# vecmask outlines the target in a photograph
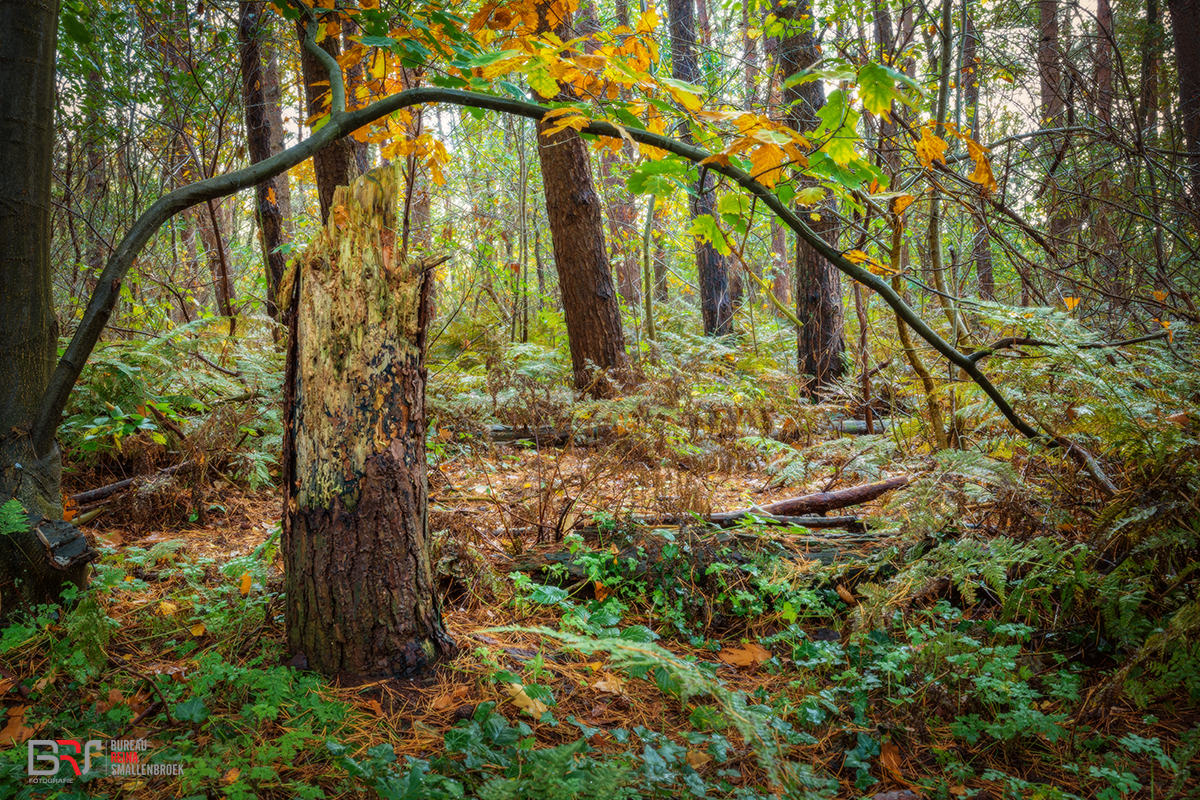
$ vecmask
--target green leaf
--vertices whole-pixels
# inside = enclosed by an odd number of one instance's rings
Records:
[[[209,716],[210,712],[206,707],[202,699],[196,697],[195,699],[182,703],[176,705],[174,709],[174,716],[178,719],[189,722],[198,723],[202,722]]]
[[[394,38],[384,36],[364,36],[359,40],[364,46],[390,48],[395,45],[400,43]]]
[[[692,234],[703,241],[709,242],[717,252],[723,255],[729,255],[731,250],[723,234],[720,230],[714,218],[710,215],[702,215],[695,218],[687,233]]]
[[[892,101],[898,101],[911,106],[913,102],[897,86],[898,80],[908,81],[907,76],[885,66],[877,64],[868,64],[858,72],[858,93],[865,109],[873,113],[886,115],[890,112]]]
[[[64,12],[61,17],[60,24],[64,32],[71,39],[80,44],[87,45],[91,44],[94,40],[91,32],[79,19],[64,8]]]
[[[740,215],[749,213],[750,207],[750,200],[746,195],[739,193],[732,193],[721,196],[718,200],[717,205],[717,211],[723,214],[729,214]]]
[[[530,595],[530,599],[535,602],[547,605],[553,605],[559,603],[568,597],[568,592],[558,587],[543,585],[538,585]]]
[[[467,68],[473,68],[484,67],[510,57],[521,55],[523,51],[517,50],[504,50],[481,54],[469,60],[460,66]]]
[[[686,186],[688,175],[688,165],[677,159],[663,159],[656,161],[648,161],[631,170],[627,182],[628,189],[635,195],[652,194],[661,199],[668,197],[679,187]]]

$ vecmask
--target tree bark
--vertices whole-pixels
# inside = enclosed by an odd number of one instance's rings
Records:
[[[845,373],[844,313],[842,308],[840,279],[837,269],[815,249],[798,237],[796,249],[796,274],[795,291],[797,315],[802,324],[798,332],[798,364],[800,374],[806,378],[806,390],[813,396],[827,390]],[[815,64],[819,58],[813,32],[812,9],[810,0],[779,7],[778,15],[781,20],[786,20],[790,30],[780,41],[777,50],[782,76],[789,76]],[[784,90],[783,99],[788,108],[788,124],[798,131],[810,130],[818,124],[817,111],[824,105],[825,95],[822,81],[811,81]],[[812,229],[827,243],[835,245],[839,231],[833,208],[827,205],[818,209],[819,218],[811,223]]]
[[[968,4],[964,22],[964,51],[963,60],[965,74],[960,77],[966,84],[964,96],[972,137],[978,141],[981,137],[981,111],[979,99],[982,60],[979,55],[982,38],[976,27],[972,8]],[[981,197],[975,204],[978,216],[974,221],[971,245],[971,258],[975,267],[977,288],[980,298],[987,300],[995,300],[995,285],[989,233],[986,222],[987,204]]]
[[[727,264],[722,256],[709,243],[696,238],[695,243],[697,270],[704,333],[711,336],[723,336],[732,333],[733,308]],[[672,63],[672,75],[675,79],[694,84],[702,83],[695,50],[696,28],[693,10],[693,0],[669,0],[669,9]],[[702,169],[700,179],[690,197],[691,218],[715,214],[714,182],[711,173]],[[690,133],[685,127],[679,138],[686,143],[693,143]]]
[[[612,395],[614,388],[609,378],[597,374],[594,369],[621,370],[626,364],[619,306],[604,240],[600,200],[595,188],[588,151],[577,131],[568,128],[549,136],[545,133],[551,125],[539,119],[537,126],[538,145],[547,213],[561,292],[576,387],[598,397]],[[569,31],[569,20],[555,17],[553,9],[539,3],[542,30],[554,30],[565,39]],[[565,100],[574,99],[566,88],[554,99]]]
[[[1180,120],[1188,153],[1188,165],[1190,173],[1190,205],[1195,225],[1200,229],[1200,0],[1168,0],[1168,7],[1172,20],[1174,34],[1180,99]]]
[[[51,278],[51,181],[54,142],[55,66],[58,0],[33,0],[0,4],[0,142],[0,262],[0,505],[15,498],[30,515],[31,528],[0,537],[0,602],[6,610],[20,605],[10,601],[17,590],[28,604],[54,602],[65,582],[84,585],[88,549],[81,533],[74,532],[76,547],[82,539],[84,561],[60,564],[42,556],[42,540],[32,529],[43,518],[62,521],[61,454],[53,437],[39,445],[30,433],[56,362],[58,335]]]
[[[279,118],[278,73],[271,77],[269,59],[264,57],[264,48],[270,28],[270,17],[264,4],[255,0],[239,0],[239,17],[240,65],[248,149],[251,163],[259,163],[281,149],[282,133]],[[278,322],[277,296],[287,260],[279,248],[285,241],[283,200],[290,197],[286,173],[263,182],[256,187],[256,212],[267,281],[266,309],[270,317]],[[274,84],[274,98],[270,96]]]
[[[312,156],[322,223],[328,220],[335,187],[347,185],[351,177],[357,170],[357,161],[353,139],[344,136]],[[311,127],[322,115],[329,113],[329,74],[316,56],[305,47],[306,29],[305,21],[302,17],[296,24],[298,37],[301,44],[301,63],[306,99],[306,109]],[[340,38],[336,35],[327,35],[318,46],[335,58],[341,53]],[[324,86],[316,85],[324,82]]]
[[[427,487],[425,450],[424,353],[433,261],[401,262],[395,233],[402,176],[396,167],[372,171],[336,192],[330,200],[346,211],[324,227],[297,263],[291,285],[283,288],[291,295],[284,465],[285,506],[283,527],[289,650],[323,673],[353,679],[411,675],[456,652],[440,618],[428,550]]]

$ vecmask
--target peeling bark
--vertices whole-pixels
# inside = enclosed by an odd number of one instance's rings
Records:
[[[283,282],[292,299],[288,316],[291,329],[286,402],[284,547],[286,566],[288,643],[291,653],[303,653],[309,665],[323,673],[351,679],[413,675],[456,651],[441,621],[428,552],[427,486],[425,453],[424,352],[434,261],[399,262],[397,204],[404,178],[397,167],[372,171],[333,193],[331,218]]]

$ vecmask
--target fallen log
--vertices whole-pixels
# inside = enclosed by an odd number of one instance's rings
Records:
[[[196,465],[194,461],[190,460],[177,465],[162,469],[152,476],[140,476],[124,480],[73,495],[69,498],[77,506],[101,500],[128,488],[136,481],[142,478],[172,475]]]
[[[913,480],[913,476],[905,475],[878,482],[831,492],[821,492],[782,500],[766,505],[710,515],[714,521],[735,516],[742,517],[747,515],[774,516],[791,516],[811,514],[823,514],[828,511],[866,503],[877,498],[890,491],[904,487]]]

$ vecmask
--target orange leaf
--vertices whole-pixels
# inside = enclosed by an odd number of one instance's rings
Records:
[[[945,164],[944,154],[948,146],[944,140],[930,133],[929,128],[922,128],[921,137],[915,146],[917,158],[924,167],[931,167],[933,161],[940,161]]]
[[[902,214],[904,210],[908,208],[915,201],[915,197],[906,193],[894,199],[894,211],[897,215]]]
[[[243,574],[240,581],[240,592],[243,597],[250,593],[252,586],[252,578],[248,572]]]
[[[434,710],[443,711],[455,706],[459,705],[459,701],[464,700],[469,694],[471,685],[465,684],[457,687],[452,691],[439,696],[433,701],[432,706]]]
[[[1080,298],[1068,296],[1064,296],[1063,299],[1065,305],[1068,311],[1073,311],[1080,302]]]
[[[744,647],[736,648],[725,648],[718,654],[718,658],[722,661],[733,666],[741,668],[752,668],[771,658],[771,652],[754,643],[748,643]]]
[[[32,738],[37,728],[26,726],[24,719],[28,706],[16,706],[8,710],[7,719],[7,724],[4,729],[0,731],[0,745],[6,746],[18,745]]]
[[[894,779],[904,783],[901,767],[902,763],[898,746],[892,742],[884,742],[881,747],[880,763],[884,766]]]

